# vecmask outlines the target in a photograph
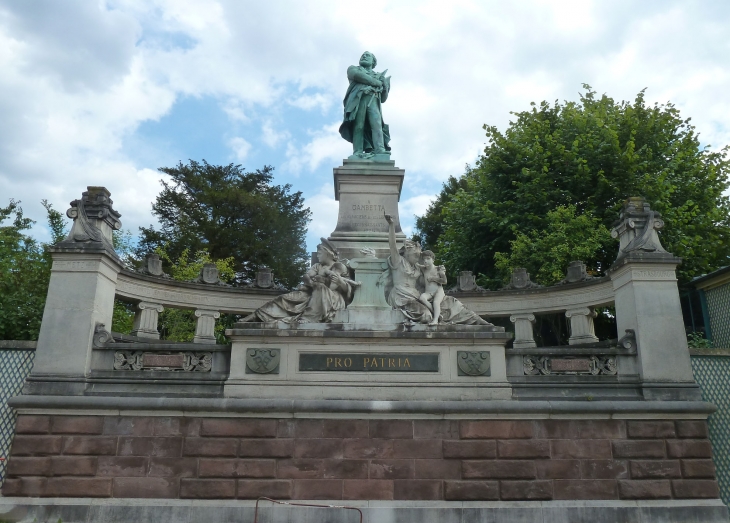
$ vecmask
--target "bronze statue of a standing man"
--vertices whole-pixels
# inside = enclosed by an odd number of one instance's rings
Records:
[[[353,143],[353,155],[349,158],[354,159],[358,158],[380,160],[389,159],[390,149],[389,143],[390,139],[388,126],[383,121],[381,104],[387,100],[390,87],[390,77],[384,77],[387,70],[377,74],[373,69],[378,62],[372,53],[366,51],[362,55],[359,62],[359,66],[350,66],[346,72],[350,83],[343,102],[344,106],[344,119],[339,131],[342,137],[349,142]]]

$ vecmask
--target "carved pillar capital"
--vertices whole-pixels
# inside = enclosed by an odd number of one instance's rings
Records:
[[[215,320],[220,317],[220,312],[213,310],[197,309],[194,313],[197,319],[196,323],[195,336],[193,341],[196,343],[216,344],[215,331]]]
[[[569,339],[569,344],[573,345],[591,343],[595,343],[599,341],[595,335],[594,324],[593,320],[597,315],[595,311],[588,307],[567,310],[565,314],[570,320],[570,325],[571,335]]]
[[[149,302],[138,302],[135,314],[131,335],[139,337],[148,338],[159,339],[160,335],[157,329],[158,319],[159,314],[165,309],[161,304]]]
[[[510,316],[510,321],[515,324],[515,337],[513,343],[513,348],[531,348],[536,347],[536,343],[534,340],[533,325],[536,319],[533,313],[528,313],[526,314],[517,314]]]

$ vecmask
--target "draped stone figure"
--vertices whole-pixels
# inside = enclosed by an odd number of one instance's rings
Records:
[[[336,248],[325,238],[321,238],[321,242],[317,248],[317,257],[319,262],[313,265],[305,274],[302,285],[296,290],[275,298],[241,320],[245,322],[258,321],[264,322],[283,321],[289,323],[323,323],[330,322],[334,317],[336,312],[345,308],[347,303],[352,300],[353,282],[348,277],[349,273],[347,267],[339,261],[339,254]]]
[[[410,320],[419,323],[467,324],[492,325],[467,308],[458,300],[450,296],[445,296],[440,303],[440,316],[434,319],[433,308],[419,299],[425,291],[424,280],[419,266],[423,261],[421,255],[421,245],[406,239],[404,246],[399,250],[396,243],[394,219],[386,213],[385,218],[389,225],[389,239],[390,255],[388,259],[388,268],[385,274],[387,280],[386,285],[386,299],[390,305],[400,310]]]

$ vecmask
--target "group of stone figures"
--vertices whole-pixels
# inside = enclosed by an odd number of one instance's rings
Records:
[[[396,243],[394,220],[390,215],[384,215],[389,225],[389,239],[390,255],[387,268],[381,279],[388,304],[401,311],[408,321],[434,325],[439,323],[492,325],[464,306],[459,300],[444,294],[443,286],[446,282],[445,267],[434,265],[434,254],[430,251],[422,251],[420,244],[407,240],[399,250]],[[340,259],[338,251],[332,243],[323,238],[317,248],[318,263],[314,264],[306,273],[302,285],[296,290],[282,295],[267,303],[242,320],[246,322],[255,321],[267,322],[282,321],[289,323],[309,323],[332,322],[337,311],[345,309],[352,300],[356,288],[359,284],[351,279],[349,269]]]

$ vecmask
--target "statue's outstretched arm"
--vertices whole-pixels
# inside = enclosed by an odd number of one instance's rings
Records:
[[[390,251],[391,261],[394,265],[398,260],[400,256],[398,250],[395,235],[395,226],[394,221],[392,216],[384,213],[384,219],[388,222],[389,226],[389,247]]]

